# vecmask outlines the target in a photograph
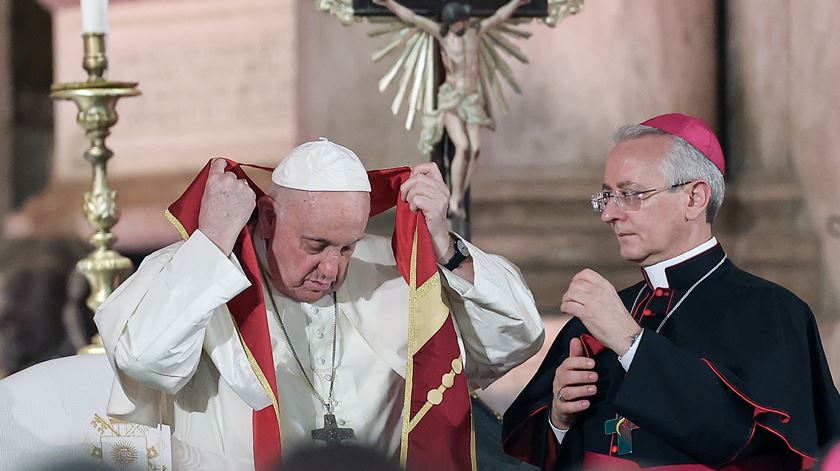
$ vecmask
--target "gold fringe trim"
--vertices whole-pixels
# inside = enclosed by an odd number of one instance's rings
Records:
[[[249,363],[263,388],[271,400],[275,413],[276,418],[278,423],[278,427],[280,427],[280,414],[278,401],[276,396],[272,390],[268,381],[261,369],[252,353],[244,341],[238,327],[234,321],[235,327],[241,343],[248,359]]]
[[[425,296],[430,291],[434,288],[440,286],[441,282],[440,272],[436,272],[431,278],[424,283],[420,287],[416,289],[416,297],[421,298]]]
[[[189,239],[189,235],[179,220],[167,209],[166,209],[164,213],[165,216],[169,221],[177,230],[183,239],[185,240]]]
[[[475,426],[473,418],[472,410],[470,410],[471,440],[470,446],[471,464],[472,471],[477,471],[477,460],[476,445],[475,430]]]
[[[407,345],[406,372],[405,377],[404,402],[402,416],[402,422],[400,456],[401,467],[404,469],[407,464],[409,437],[411,419],[410,415],[411,411],[411,401],[413,385],[413,354],[412,345],[415,341],[416,334],[415,329],[417,302],[416,292],[417,250],[417,233],[415,229],[412,247],[409,277],[409,315]]]

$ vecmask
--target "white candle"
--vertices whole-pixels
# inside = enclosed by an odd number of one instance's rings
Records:
[[[108,0],[81,0],[82,22],[83,32],[88,33],[107,33],[107,14]]]

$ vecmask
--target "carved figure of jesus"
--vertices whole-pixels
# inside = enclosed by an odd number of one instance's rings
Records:
[[[464,196],[474,174],[480,150],[479,127],[493,127],[493,122],[485,110],[485,104],[479,89],[479,51],[481,35],[508,20],[521,5],[526,4],[531,0],[512,0],[497,9],[494,14],[475,23],[471,23],[469,5],[457,2],[446,3],[442,8],[440,24],[416,13],[394,0],[372,0],[376,4],[386,7],[399,19],[432,35],[438,40],[445,72],[445,83],[439,87],[437,108],[434,114],[424,117],[423,130],[420,146],[423,153],[430,153],[431,149],[441,138],[444,128],[456,148],[451,164],[449,213],[460,216],[464,215]]]

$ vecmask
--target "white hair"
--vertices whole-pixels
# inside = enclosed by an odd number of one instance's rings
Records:
[[[722,173],[710,160],[693,146],[681,137],[672,135],[654,127],[643,125],[629,125],[620,128],[613,136],[615,144],[647,136],[665,135],[672,138],[672,144],[670,149],[666,154],[660,166],[660,171],[667,181],[672,185],[693,180],[702,180],[708,183],[711,189],[711,194],[706,213],[706,222],[712,224],[723,202],[725,193],[725,185]]]

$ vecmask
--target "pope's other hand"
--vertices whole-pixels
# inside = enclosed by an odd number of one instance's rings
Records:
[[[448,252],[452,245],[448,229],[446,217],[450,194],[439,169],[435,163],[429,162],[414,167],[408,180],[403,183],[400,189],[402,199],[408,203],[413,212],[422,211],[432,240],[437,261],[444,264],[447,260]]]
[[[198,229],[214,243],[226,255],[230,254],[240,232],[248,221],[255,207],[256,197],[254,192],[245,179],[238,179],[234,173],[225,170],[226,164],[225,159],[216,159],[211,164],[200,208]]]

